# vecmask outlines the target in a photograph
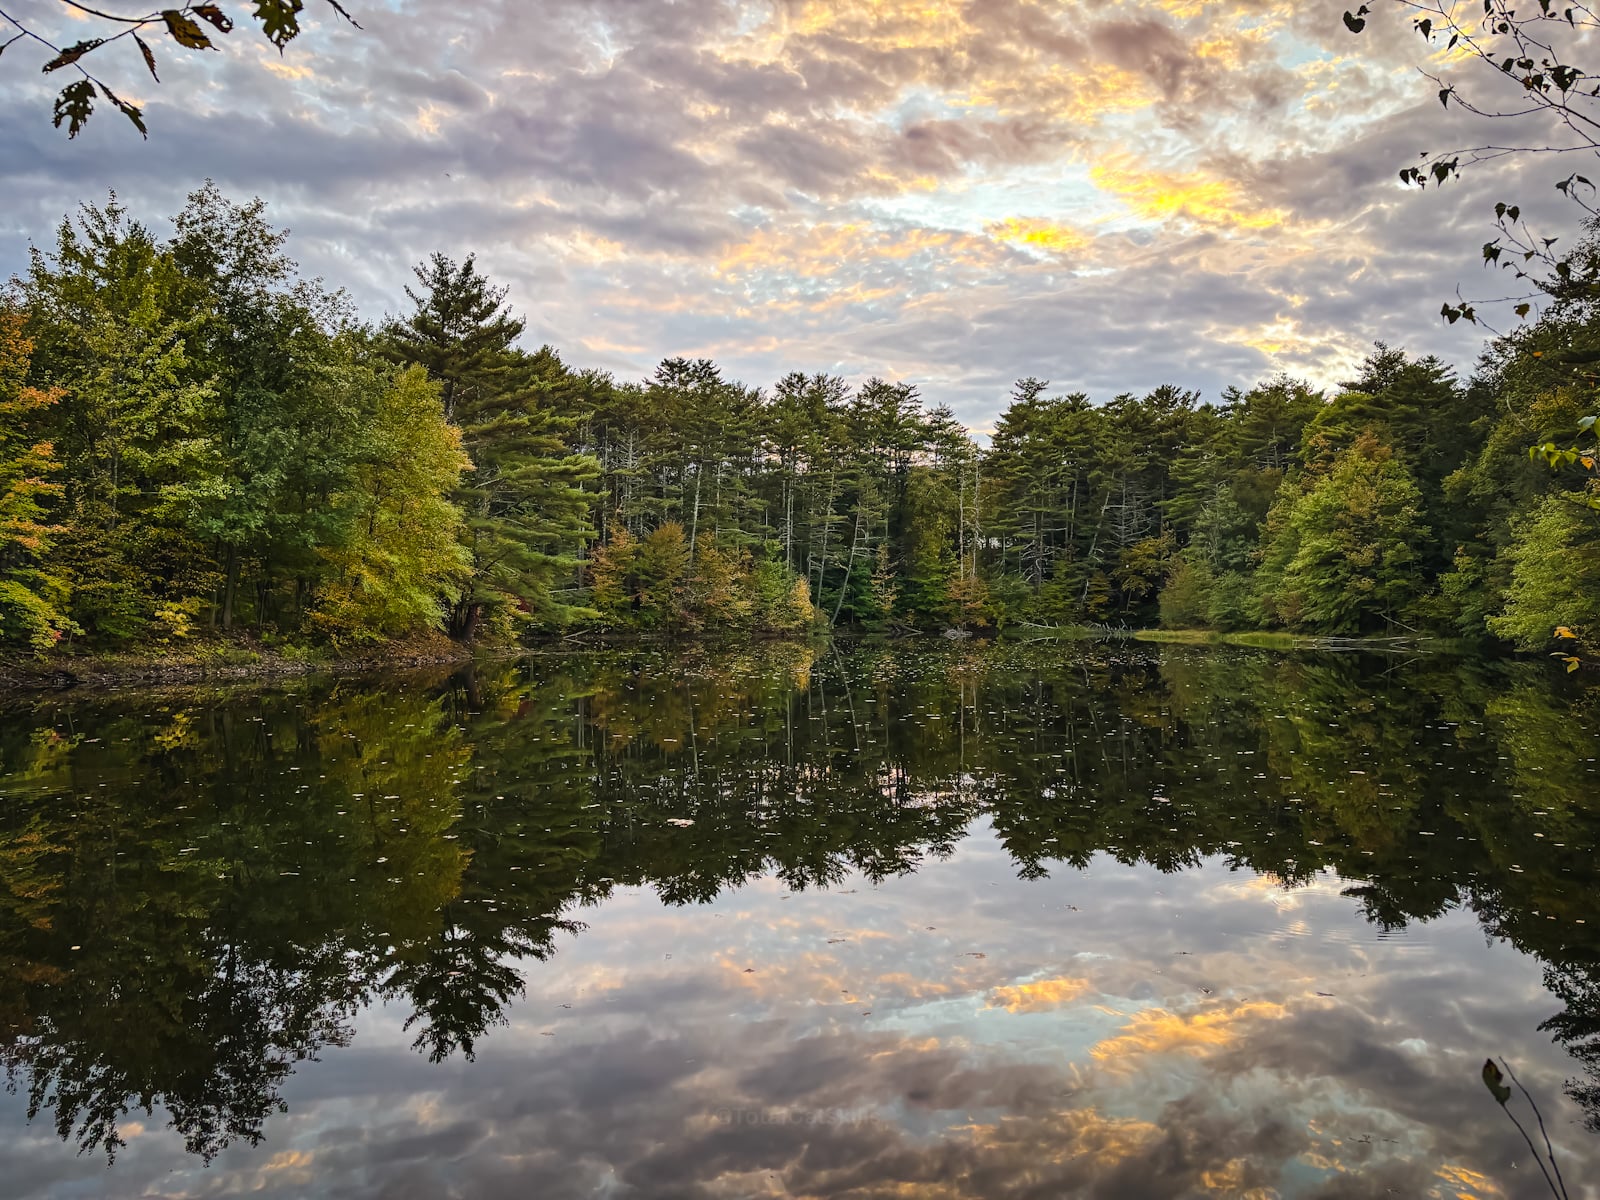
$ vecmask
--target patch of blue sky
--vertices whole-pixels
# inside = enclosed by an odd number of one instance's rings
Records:
[[[875,219],[914,224],[929,228],[956,229],[982,234],[993,224],[1015,218],[1034,218],[1076,228],[1113,219],[1123,212],[1121,205],[1094,185],[1087,163],[1053,163],[1013,169],[996,175],[970,174],[959,183],[934,191],[910,191],[886,198],[863,201],[860,207]]]
[[[758,3],[745,3],[736,4],[731,33],[734,38],[750,37],[760,33],[769,26],[778,14],[778,6],[770,2]]]
[[[895,102],[880,113],[879,117],[885,124],[902,131],[914,125],[933,120],[971,119],[984,114],[997,115],[983,107],[957,103],[943,90],[915,83],[902,89]]]
[[[1117,1033],[1132,1012],[1154,1004],[1115,999],[1105,1003],[1118,1006],[1116,1012],[1100,1006],[1100,998],[1091,993],[1056,1008],[1037,1011],[1008,1011],[1001,1002],[991,1002],[989,992],[977,992],[891,1008],[883,1005],[867,1023],[876,1029],[897,1031],[911,1038],[946,1037],[956,1031],[970,1046],[1048,1045],[1050,1054],[1060,1061],[1091,1062],[1091,1049]]]

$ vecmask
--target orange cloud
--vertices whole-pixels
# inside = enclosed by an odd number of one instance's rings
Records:
[[[1281,210],[1255,207],[1236,184],[1199,173],[1170,173],[1146,169],[1129,155],[1116,155],[1090,169],[1091,179],[1098,188],[1114,196],[1139,216],[1154,221],[1184,220],[1195,224],[1245,230],[1260,230],[1282,225],[1286,216]]]
[[[1446,1164],[1437,1169],[1436,1175],[1456,1190],[1454,1194],[1455,1200],[1486,1200],[1504,1195],[1500,1187],[1483,1174],[1460,1165]]]
[[[806,0],[787,21],[787,32],[793,36],[809,37],[823,34],[843,38],[881,50],[942,49],[958,45],[973,33],[966,17],[966,0]]]

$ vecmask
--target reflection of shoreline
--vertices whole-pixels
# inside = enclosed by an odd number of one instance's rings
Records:
[[[133,691],[150,697],[193,686],[228,688],[246,693],[249,689],[302,678],[357,676],[434,667],[458,666],[481,657],[497,657],[498,652],[476,652],[442,637],[384,646],[352,658],[301,657],[271,650],[249,640],[209,643],[199,648],[174,649],[158,655],[56,656],[44,659],[22,659],[0,655],[0,701],[47,696],[51,698],[112,695]],[[503,657],[524,653],[507,651]]]
[[[1063,879],[1101,853],[1170,873],[1216,858],[1274,878],[1285,895],[1331,869],[1350,881],[1341,898],[1381,932],[1466,907],[1487,931],[1544,960],[1574,1019],[1553,1027],[1583,1052],[1594,947],[1584,908],[1599,830],[1582,802],[1594,714],[1566,684],[1421,664],[1401,681],[1366,662],[1291,661],[1189,650],[1065,659],[1009,646],[918,654],[876,646],[815,661],[805,646],[772,646],[718,658],[637,653],[577,654],[364,680],[318,680],[262,694],[161,703],[144,694],[38,709],[0,729],[0,1025],[8,1060],[81,1144],[114,1149],[115,1123],[77,1124],[140,1095],[186,1113],[199,1155],[259,1134],[296,1062],[348,1039],[348,1014],[381,998],[411,1005],[414,1048],[433,1061],[470,1053],[522,992],[516,961],[548,959],[567,916],[626,887],[649,887],[668,905],[694,906],[766,876],[791,893],[827,888],[858,873],[865,885],[913,874],[989,823],[1014,876]],[[727,1105],[757,1126],[807,1123],[802,1113],[855,1112],[851,1106],[760,1104]],[[1102,917],[1093,895],[1058,906],[1065,928]]]

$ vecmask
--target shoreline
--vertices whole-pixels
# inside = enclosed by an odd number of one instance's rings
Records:
[[[400,669],[469,664],[474,661],[562,651],[571,653],[624,647],[707,645],[707,639],[588,633],[574,637],[555,636],[520,645],[470,647],[439,636],[389,644],[349,657],[314,657],[301,652],[275,650],[246,639],[140,653],[30,658],[0,654],[0,696],[109,691],[191,684],[267,682],[319,675],[350,675]],[[1270,632],[1224,632],[1204,630],[1055,628],[1037,626],[1008,629],[997,638],[1002,641],[1135,642],[1152,645],[1225,646],[1274,652],[1448,653],[1466,650],[1465,641],[1439,637],[1340,638]],[[940,634],[926,631],[906,640],[939,641]]]

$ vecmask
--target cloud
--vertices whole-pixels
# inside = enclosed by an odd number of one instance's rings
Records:
[[[1010,218],[991,223],[986,231],[998,241],[1013,243],[1055,254],[1070,254],[1087,248],[1091,243],[1091,238],[1081,231],[1041,218]]]
[[[1141,218],[1161,222],[1174,219],[1202,226],[1217,226],[1240,230],[1263,230],[1282,224],[1286,216],[1282,211],[1253,204],[1238,185],[1199,173],[1178,173],[1155,171],[1143,166],[1127,155],[1117,155],[1094,166],[1090,177],[1099,188],[1117,197]]]

